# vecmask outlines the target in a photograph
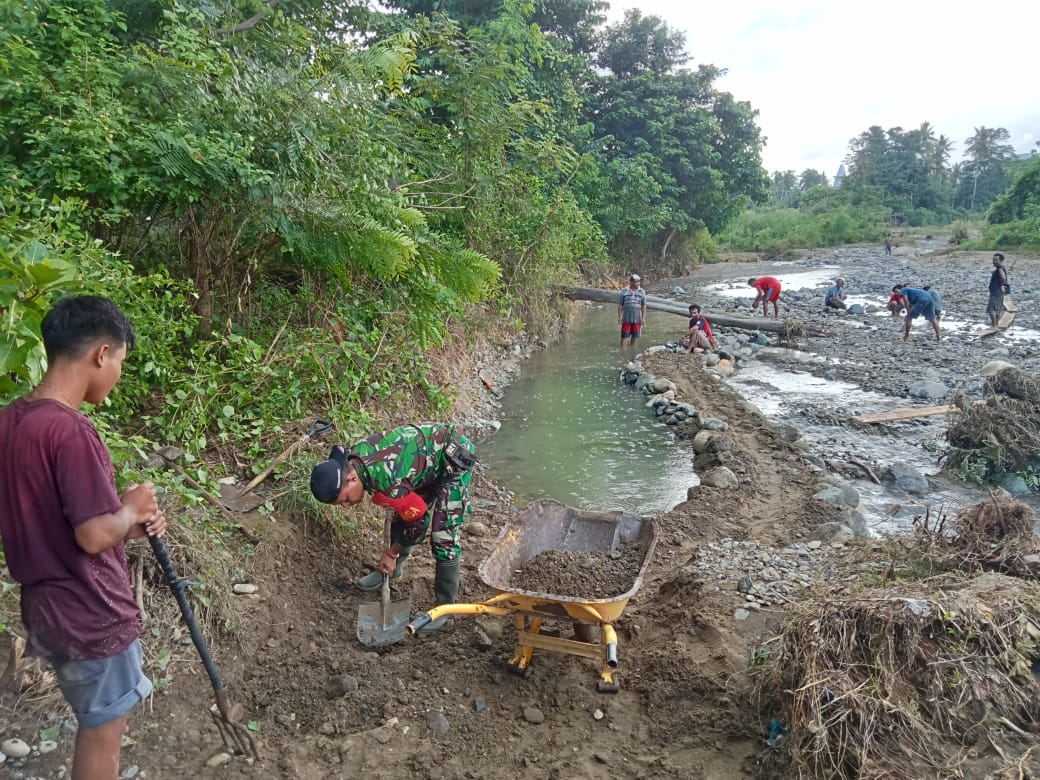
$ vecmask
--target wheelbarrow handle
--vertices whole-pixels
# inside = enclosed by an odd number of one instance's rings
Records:
[[[181,579],[176,572],[163,538],[149,535],[148,539],[154,554],[162,570],[168,585],[180,609],[181,614],[188,628],[192,640],[198,652],[209,677],[219,705],[223,702],[226,708],[226,698],[223,681],[216,667],[205,638],[198,623],[186,593],[189,582]]]

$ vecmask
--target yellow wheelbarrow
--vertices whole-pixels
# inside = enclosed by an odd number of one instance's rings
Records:
[[[550,499],[542,499],[531,504],[502,530],[489,556],[478,568],[479,577],[498,594],[482,603],[440,605],[416,617],[405,628],[411,635],[431,621],[446,615],[478,615],[513,616],[517,637],[514,654],[508,665],[511,671],[525,677],[530,675],[533,651],[538,648],[601,660],[597,691],[615,694],[619,688],[615,675],[618,665],[618,644],[614,623],[621,615],[628,602],[641,586],[657,541],[657,528],[654,520],[615,512],[593,512],[575,509]],[[571,553],[605,553],[617,557],[625,544],[627,553],[641,555],[637,571],[623,593],[603,598],[591,595],[578,597],[523,590],[511,584],[518,570],[542,552],[556,550]],[[570,621],[574,627],[575,639],[567,639],[542,633],[545,619]]]

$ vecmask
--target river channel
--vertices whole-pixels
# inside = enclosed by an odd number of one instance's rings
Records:
[[[651,311],[648,326],[636,349],[621,350],[615,305],[600,304],[580,307],[562,342],[534,355],[502,396],[501,429],[481,441],[481,457],[492,480],[512,492],[520,505],[545,496],[588,510],[620,510],[640,514],[665,513],[686,498],[687,490],[698,483],[689,442],[677,441],[646,405],[645,396],[619,381],[619,370],[642,350],[677,339],[685,327],[685,317]],[[984,499],[986,493],[973,486],[944,478],[936,456],[946,432],[943,417],[925,418],[902,425],[898,437],[868,435],[827,419],[892,408],[898,401],[840,381],[828,380],[772,363],[772,356],[818,361],[820,356],[765,346],[755,360],[746,361],[729,383],[771,420],[795,425],[822,460],[834,452],[853,451],[863,460],[884,463],[898,460],[929,476],[934,492],[930,498],[908,496],[862,479],[853,481],[862,498],[860,509],[873,532],[908,531],[914,516],[928,509],[950,511]],[[725,298],[739,288],[740,280],[726,280],[713,291]],[[832,270],[813,269],[822,279]],[[1032,496],[1023,498],[1034,507],[1038,501]]]
[[[493,481],[514,493],[521,505],[541,497],[551,497],[569,505],[595,511],[618,510],[640,514],[665,512],[686,499],[687,489],[699,483],[692,466],[692,452],[688,442],[677,442],[663,423],[659,423],[645,404],[645,397],[619,381],[619,371],[643,347],[661,343],[666,326],[661,324],[652,329],[657,338],[643,339],[636,349],[621,350],[615,305],[580,307],[563,340],[550,349],[535,353],[502,397],[501,429],[480,443],[481,457]],[[653,312],[658,323],[673,322],[676,337],[684,325],[683,318]]]

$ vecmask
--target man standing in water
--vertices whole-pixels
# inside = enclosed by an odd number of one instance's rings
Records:
[[[618,322],[621,327],[621,348],[626,347],[626,337],[629,341],[629,346],[634,346],[635,340],[639,337],[642,325],[645,320],[646,302],[646,294],[640,285],[641,279],[639,275],[632,273],[629,278],[629,286],[622,289],[619,295],[618,310]]]
[[[904,331],[903,340],[908,341],[912,322],[916,317],[921,316],[933,326],[937,341],[941,341],[941,335],[939,321],[935,314],[934,300],[930,292],[922,289],[903,286],[900,293],[904,301],[907,312],[904,322]]]
[[[1002,253],[996,252],[992,259],[993,270],[989,284],[989,297],[986,312],[990,319],[991,327],[995,328],[999,326],[999,321],[1004,309],[1004,297],[1010,290],[1007,274],[1003,264],[1005,258]]]

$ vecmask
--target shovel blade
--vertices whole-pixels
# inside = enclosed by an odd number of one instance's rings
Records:
[[[382,646],[397,643],[406,637],[406,628],[410,615],[410,600],[390,603],[385,611],[381,602],[364,603],[359,606],[357,622],[357,637],[364,646]]]
[[[238,488],[230,485],[221,484],[219,501],[226,508],[233,512],[244,513],[249,513],[265,503],[267,499],[254,493],[250,493],[245,495],[239,495]]]

